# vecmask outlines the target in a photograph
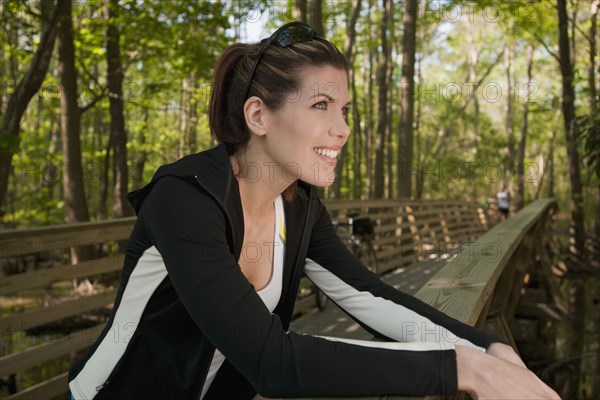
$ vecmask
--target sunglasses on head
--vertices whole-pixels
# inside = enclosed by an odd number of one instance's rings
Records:
[[[242,107],[247,97],[252,81],[258,65],[267,47],[273,43],[277,43],[280,47],[284,48],[294,44],[310,41],[317,37],[321,37],[307,24],[295,21],[286,24],[277,29],[270,37],[262,40],[263,45],[260,49],[249,76],[247,79],[242,98]]]

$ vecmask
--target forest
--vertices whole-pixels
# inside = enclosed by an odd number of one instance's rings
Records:
[[[0,1],[0,231],[128,217],[134,215],[125,194],[146,184],[159,166],[214,146],[207,117],[213,67],[221,52],[233,42],[258,42],[288,20],[303,20],[338,46],[351,63],[349,90],[353,102],[350,117],[351,134],[339,160],[334,184],[320,193],[326,199],[360,199],[463,200],[489,206],[504,181],[512,195],[511,214],[535,199],[555,197],[559,211],[554,227],[562,250],[555,268],[575,316],[571,327],[566,327],[564,352],[556,367],[570,370],[569,398],[599,398],[600,349],[597,337],[600,326],[600,243],[600,74],[598,20],[600,0],[475,0],[197,0],[4,0]]]

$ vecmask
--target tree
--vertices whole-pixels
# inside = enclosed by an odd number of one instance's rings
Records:
[[[352,12],[346,28],[346,39],[344,45],[344,54],[351,67],[349,73],[349,84],[351,88],[352,97],[356,99],[356,89],[354,67],[354,56],[356,49],[355,43],[356,39],[356,26],[362,4],[362,0],[352,0]],[[360,136],[360,116],[357,104],[352,109],[353,124],[352,135],[354,149],[358,145],[357,140]],[[337,179],[333,183],[333,195],[336,199],[341,197],[341,191],[342,175],[340,172]],[[343,166],[348,152],[348,146],[344,146],[338,162]],[[355,161],[354,170],[354,176],[360,176],[357,172],[359,167]],[[341,168],[337,171],[343,171]],[[359,184],[354,187],[360,187]]]
[[[65,219],[67,223],[89,221],[87,202],[84,189],[80,134],[80,112],[77,101],[78,95],[77,72],[75,66],[75,52],[73,36],[72,11],[72,2],[68,0],[58,0],[58,7],[59,11],[58,48],[59,61],[58,70],[61,82],[61,94],[60,98],[61,114],[61,125],[63,160],[63,182],[66,207]]]
[[[307,0],[295,0],[295,6],[296,20],[302,22],[307,22]]]
[[[527,47],[527,92],[525,100],[523,104],[523,112],[520,133],[520,139],[517,157],[517,193],[516,206],[519,211],[524,205],[524,162],[527,139],[528,125],[530,90],[532,79],[533,55],[534,48],[530,43]]]
[[[17,85],[7,104],[6,109],[3,113],[2,124],[0,128],[1,143],[0,148],[0,211],[7,194],[9,176],[12,168],[12,159],[19,146],[19,135],[22,118],[33,96],[38,92],[47,72],[57,35],[58,15],[58,8],[54,1],[40,0],[41,14],[41,33],[40,42],[26,72]]]
[[[379,199],[384,198],[385,179],[384,172],[385,148],[388,123],[387,103],[388,85],[388,66],[389,62],[388,39],[388,35],[390,16],[392,4],[391,0],[383,0],[383,11],[381,31],[380,33],[381,47],[376,74],[376,79],[378,90],[377,113],[376,142],[374,189],[373,197]]]
[[[583,201],[579,154],[577,147],[577,125],[575,115],[575,93],[573,85],[574,76],[573,67],[571,61],[571,52],[569,38],[569,20],[566,5],[566,0],[557,0],[559,28],[559,48],[560,68],[562,80],[562,103],[563,119],[565,132],[571,189],[571,211],[572,237],[576,254],[581,255],[584,249],[584,241],[585,235],[584,230],[582,201]]]
[[[120,51],[120,32],[117,23],[119,15],[119,7],[118,0],[107,0],[106,9],[106,17],[108,21],[106,33],[107,84],[109,92],[110,120],[110,141],[113,151],[113,172],[114,180],[113,203],[113,217],[122,217],[132,215],[133,211],[127,202],[128,184],[127,155],[127,133],[125,129],[123,93],[122,87],[123,83],[123,69]]]
[[[311,27],[318,33],[322,36],[325,36],[323,21],[323,16],[322,9],[323,5],[322,0],[309,0],[309,5],[308,22]]]
[[[583,197],[580,173],[579,156],[577,146],[577,122],[575,116],[575,93],[573,83],[574,75],[571,60],[571,52],[569,38],[569,20],[567,12],[566,0],[557,0],[559,28],[559,57],[562,80],[562,105],[564,128],[565,132],[571,189],[571,238],[573,251],[579,261],[583,255],[585,237],[583,215]],[[574,319],[585,326],[585,281],[581,279],[574,279],[572,283],[571,297],[570,301],[574,312]],[[581,360],[574,362],[574,370],[570,380],[567,398],[579,398],[579,381],[581,374]],[[583,333],[580,329],[573,333],[570,345],[570,351],[574,354],[581,354],[583,350]]]
[[[414,95],[415,89],[414,72],[416,48],[417,12],[417,0],[408,0],[404,2],[404,25],[402,47],[402,67],[400,89],[401,87],[400,108],[399,137],[398,151],[397,192],[398,198],[410,198],[412,193],[413,133],[414,109]]]

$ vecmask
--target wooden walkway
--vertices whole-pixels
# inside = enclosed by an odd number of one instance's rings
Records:
[[[325,310],[321,311],[315,309],[293,320],[290,326],[290,330],[298,333],[314,335],[327,336],[364,340],[369,340],[373,339],[373,335],[365,330],[357,323],[349,317],[338,307],[334,303],[330,301]],[[411,265],[407,267],[399,268],[386,274],[381,277],[384,282],[401,291],[414,295],[434,275],[446,264],[446,261],[437,261],[433,260]]]

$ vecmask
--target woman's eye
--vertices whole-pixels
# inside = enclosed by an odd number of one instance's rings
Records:
[[[314,105],[314,107],[318,109],[323,109],[324,111],[327,107],[326,108],[326,103],[324,102],[319,102]]]

